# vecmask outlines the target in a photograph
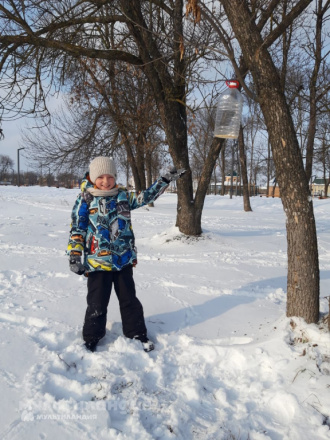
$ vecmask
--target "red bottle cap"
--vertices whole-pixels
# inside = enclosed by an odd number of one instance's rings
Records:
[[[239,88],[240,85],[238,80],[227,80],[226,83],[227,87],[232,88]]]

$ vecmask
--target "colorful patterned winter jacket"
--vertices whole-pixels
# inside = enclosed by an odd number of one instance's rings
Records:
[[[89,181],[87,173],[81,185],[81,192],[77,198],[72,213],[72,221],[67,254],[84,254],[84,264],[87,272],[98,271],[118,271],[129,265],[135,265],[137,261],[137,256],[134,236],[132,228],[130,211],[143,206],[156,200],[164,191],[168,184],[160,178],[146,190],[137,195],[120,187],[116,196],[96,197],[86,190],[94,185]]]

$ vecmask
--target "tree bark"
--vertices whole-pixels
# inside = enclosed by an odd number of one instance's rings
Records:
[[[221,149],[225,142],[226,139],[214,138],[210,148],[210,151],[206,160],[203,167],[197,190],[195,196],[195,200],[193,201],[195,213],[194,214],[194,220],[196,227],[199,223],[201,226],[201,220],[203,207],[209,184],[215,164],[219,156]],[[200,228],[200,234],[202,231],[200,226]]]
[[[329,184],[329,180],[327,175],[326,158],[324,158],[323,166],[323,170],[324,188],[324,192],[323,196],[326,197],[327,197]],[[325,152],[326,147],[324,146],[323,147]],[[326,151],[325,154],[326,156]]]
[[[217,195],[217,181],[216,170],[216,166],[215,164],[213,172],[214,178],[214,195]]]
[[[145,190],[146,189],[146,185],[145,164],[145,147],[144,149],[145,144],[143,136],[141,132],[139,132],[137,137],[136,144],[136,160],[137,172],[138,172],[141,189],[141,190]]]
[[[225,141],[221,149],[221,195],[224,196],[225,194],[225,168],[226,170],[225,163],[225,149],[226,143]]]
[[[147,187],[150,187],[153,182],[152,173],[152,160],[151,153],[150,149],[147,148],[146,153],[146,161],[147,179]]]
[[[147,146],[146,151],[145,159],[146,163],[147,179],[147,187],[149,188],[152,184],[153,183],[152,176],[152,159],[150,147],[149,149]],[[152,202],[147,205],[150,207],[154,207],[154,202]]]
[[[287,286],[287,316],[298,316],[304,318],[307,323],[317,322],[319,317],[319,272],[317,239],[315,221],[308,183],[299,146],[290,112],[281,88],[279,75],[268,51],[263,45],[263,40],[257,28],[246,1],[238,0],[222,0],[225,11],[241,48],[243,56],[254,80],[258,97],[268,131],[283,205],[287,218],[288,271]],[[306,6],[311,2],[306,0]]]
[[[267,197],[269,196],[270,184],[269,186],[270,180],[270,157],[271,149],[269,139],[268,142],[268,146],[267,163],[267,184],[266,195]]]
[[[252,210],[250,202],[249,189],[247,171],[246,157],[245,150],[244,139],[242,125],[240,128],[238,140],[239,154],[240,165],[241,171],[241,175],[243,186],[243,201],[244,211],[247,212],[253,211]]]

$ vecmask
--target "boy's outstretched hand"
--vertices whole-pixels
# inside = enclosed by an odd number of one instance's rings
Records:
[[[70,255],[69,263],[70,265],[70,270],[75,273],[79,275],[83,275],[85,272],[85,268],[83,264],[81,262],[81,256],[79,255]]]
[[[173,167],[161,178],[167,183],[178,180],[186,171],[185,169],[180,169],[178,170],[174,167]]]

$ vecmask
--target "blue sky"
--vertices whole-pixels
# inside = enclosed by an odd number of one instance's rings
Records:
[[[36,125],[32,116],[24,116],[15,120],[3,121],[1,127],[4,133],[5,139],[0,141],[0,155],[6,155],[10,157],[14,160],[14,168],[17,172],[17,149],[23,147],[22,138],[22,130],[30,126]],[[51,112],[55,112],[63,102],[61,94],[48,97],[47,104],[48,108]],[[24,150],[20,150],[20,170],[23,171],[34,170],[31,165],[29,165],[28,161],[24,156]],[[30,123],[34,121],[34,125]]]

